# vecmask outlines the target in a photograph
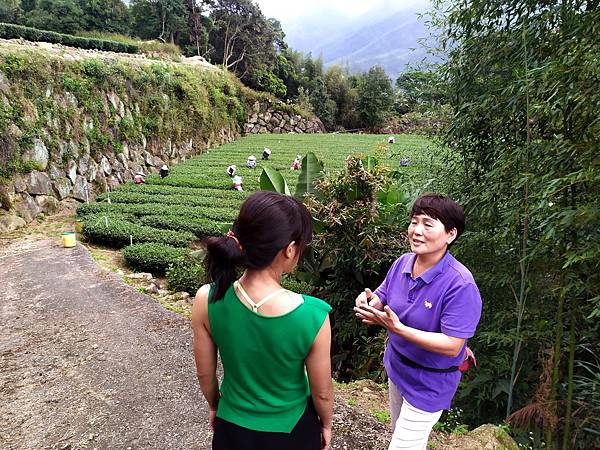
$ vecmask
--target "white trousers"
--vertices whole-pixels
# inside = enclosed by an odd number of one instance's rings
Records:
[[[433,427],[437,422],[442,414],[443,410],[431,413],[416,408],[406,401],[401,395],[394,384],[388,379],[391,420],[393,433],[388,450],[426,450],[429,435]]]

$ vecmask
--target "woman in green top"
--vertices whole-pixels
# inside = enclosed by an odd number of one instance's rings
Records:
[[[244,202],[230,232],[226,236],[206,238],[205,242],[207,271],[213,283],[202,287],[197,293],[192,313],[196,367],[201,389],[210,407],[210,422],[213,429],[213,449],[244,450],[294,449],[311,450],[328,449],[331,437],[332,415],[332,385],[330,355],[331,334],[328,313],[331,308],[322,300],[283,289],[280,284],[282,275],[293,270],[312,237],[312,219],[304,205],[292,197],[265,191],[255,193]],[[216,374],[218,350],[221,358],[224,374],[220,388]],[[236,269],[244,269],[242,276],[236,281]]]

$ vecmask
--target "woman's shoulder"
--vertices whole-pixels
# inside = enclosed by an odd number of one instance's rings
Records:
[[[449,254],[448,263],[448,267],[450,267],[457,280],[467,284],[476,284],[473,276],[470,270],[463,264],[453,256],[454,255]]]
[[[302,294],[304,302],[309,308],[328,313],[332,310],[331,306],[323,300],[312,296]]]

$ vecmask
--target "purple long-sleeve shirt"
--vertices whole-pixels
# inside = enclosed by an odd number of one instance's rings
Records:
[[[443,258],[435,265],[413,280],[411,273],[416,255],[412,253],[405,254],[395,261],[389,270],[384,281],[375,291],[384,305],[389,305],[404,325],[420,330],[441,333],[454,337],[467,339],[473,336],[481,315],[482,303],[479,291],[469,270],[447,251]],[[449,408],[462,374],[458,371],[445,373],[433,372],[405,365],[400,359],[401,355],[423,366],[431,368],[446,368],[459,365],[464,359],[464,347],[457,357],[450,357],[431,352],[408,341],[394,333],[388,333],[389,340],[384,357],[384,363],[388,376],[408,402],[417,408],[430,412],[434,412]]]

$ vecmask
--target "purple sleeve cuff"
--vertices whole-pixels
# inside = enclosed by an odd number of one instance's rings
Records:
[[[384,306],[388,304],[387,303],[385,292],[384,294],[383,290],[380,290],[381,286],[375,290],[374,293],[374,294],[378,296]]]

